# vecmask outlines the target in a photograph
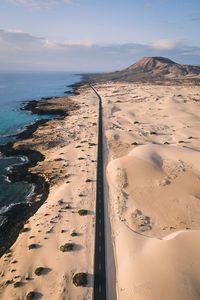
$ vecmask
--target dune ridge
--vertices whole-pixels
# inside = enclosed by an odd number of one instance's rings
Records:
[[[109,212],[112,225],[112,231],[114,242],[117,276],[117,287],[118,299],[151,300],[164,299],[168,300],[189,299],[199,299],[200,293],[199,286],[200,278],[198,253],[200,249],[200,224],[199,220],[200,206],[200,143],[199,126],[200,122],[199,105],[199,86],[188,87],[158,86],[152,84],[108,83],[95,86],[103,98],[104,108],[105,131],[108,159],[107,176],[109,188]]]

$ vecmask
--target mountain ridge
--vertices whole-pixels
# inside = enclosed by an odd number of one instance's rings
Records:
[[[180,64],[175,62],[168,58],[157,56],[153,57],[144,57],[135,63],[124,69],[120,71],[110,72],[110,73],[87,75],[87,79],[96,81],[128,81],[149,81],[182,80],[195,80],[200,81],[200,65],[192,65]]]

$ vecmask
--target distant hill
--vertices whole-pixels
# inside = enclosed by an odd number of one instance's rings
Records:
[[[87,80],[96,81],[106,81],[110,80],[115,81],[160,81],[165,80],[169,81],[174,80],[195,80],[200,81],[200,66],[188,65],[179,64],[167,58],[161,57],[144,57],[136,63],[123,70],[109,73],[87,75],[86,78]]]

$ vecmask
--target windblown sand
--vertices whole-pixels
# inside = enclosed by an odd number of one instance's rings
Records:
[[[109,187],[109,213],[112,225],[116,264],[117,288],[118,299],[131,300],[167,300],[200,299],[200,262],[199,258],[200,248],[200,127],[200,86],[164,86],[118,83],[108,83],[95,86],[102,96],[104,107],[104,123],[108,161],[107,176]]]

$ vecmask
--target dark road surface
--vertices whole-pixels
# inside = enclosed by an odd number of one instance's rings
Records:
[[[94,91],[98,97],[99,101],[99,113],[98,136],[98,142],[97,165],[97,175],[96,198],[96,217],[95,240],[95,245],[94,268],[94,285],[93,300],[106,300],[106,261],[105,238],[105,231],[104,208],[104,188],[103,184],[104,180],[103,169],[103,143],[102,108],[102,104],[101,97],[93,87],[91,87]]]

